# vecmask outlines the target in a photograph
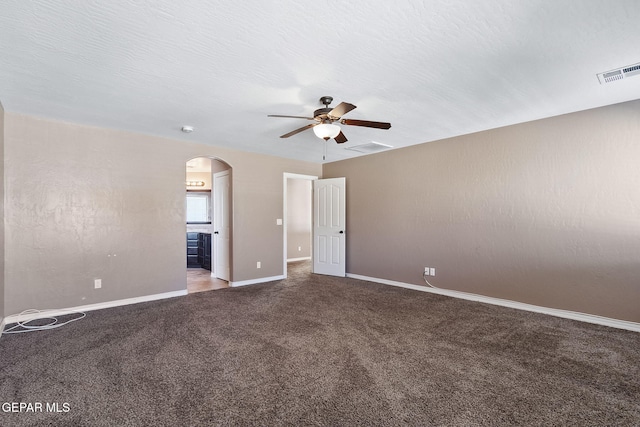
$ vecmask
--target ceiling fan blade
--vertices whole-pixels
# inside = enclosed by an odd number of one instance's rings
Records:
[[[337,119],[356,108],[358,108],[354,105],[349,103],[342,102],[328,113],[328,116],[333,117],[331,118]]]
[[[361,120],[347,119],[343,119],[339,122],[346,125],[361,126],[382,129],[389,129],[391,126],[391,124],[386,122],[378,122]]]
[[[341,132],[334,138],[337,143],[340,144],[344,143],[348,141],[345,135]]]
[[[280,138],[287,138],[296,134],[304,131],[313,127],[317,125],[319,123],[313,123],[315,124],[310,124],[297,129],[286,134],[280,136]]]
[[[310,117],[297,116],[283,115],[269,115],[266,117],[270,117],[289,118],[297,118],[311,120],[315,120],[314,118]]]

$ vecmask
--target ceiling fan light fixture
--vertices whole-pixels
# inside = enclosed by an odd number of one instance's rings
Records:
[[[316,136],[322,139],[326,140],[334,138],[339,135],[342,129],[338,126],[333,124],[323,123],[313,127],[313,130]]]

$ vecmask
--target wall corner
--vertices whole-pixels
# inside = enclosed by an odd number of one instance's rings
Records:
[[[5,128],[4,124],[5,120],[5,115],[3,106],[0,100],[0,326],[4,324],[5,308],[5,251],[4,236],[5,232],[4,227],[5,220],[4,209],[4,174],[4,158]],[[0,328],[0,335],[2,332],[2,328]]]

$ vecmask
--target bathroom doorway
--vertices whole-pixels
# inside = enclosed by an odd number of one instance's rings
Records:
[[[197,157],[186,162],[186,204],[187,272],[187,289],[189,293],[228,288],[231,280],[232,210],[231,166],[221,159],[206,157]]]

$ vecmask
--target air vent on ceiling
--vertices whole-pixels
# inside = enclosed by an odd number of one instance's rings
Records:
[[[394,147],[392,146],[373,141],[372,142],[345,148],[345,149],[367,154],[373,153],[385,150]]]
[[[615,81],[620,80],[636,75],[640,74],[640,63],[638,63],[613,70],[597,74],[598,79],[601,84],[605,83],[609,83]]]

